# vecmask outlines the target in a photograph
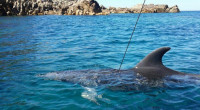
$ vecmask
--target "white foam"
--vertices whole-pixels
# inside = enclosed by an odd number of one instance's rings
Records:
[[[84,87],[85,91],[83,92],[82,92],[81,96],[86,99],[90,100],[90,101],[94,102],[99,105],[99,104],[96,99],[96,97],[98,97],[102,98],[102,96],[98,96],[98,95],[95,89],[94,88]]]

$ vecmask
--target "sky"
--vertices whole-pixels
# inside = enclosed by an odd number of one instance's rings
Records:
[[[197,10],[200,11],[200,0],[146,0],[146,4],[166,4],[170,7],[175,5],[179,5],[178,6],[181,11],[193,11]],[[142,4],[143,2],[143,0],[96,0],[100,5],[104,5],[106,7],[114,6],[115,7],[130,7],[128,8],[132,7],[137,4]]]

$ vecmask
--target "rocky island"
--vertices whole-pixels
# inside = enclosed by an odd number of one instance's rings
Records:
[[[111,7],[107,8],[103,6],[100,6],[97,1],[93,0],[0,0],[0,16],[12,16],[31,15],[108,15],[111,13],[139,13],[140,10],[142,6],[141,4],[135,6],[131,8],[119,8]],[[168,5],[161,5],[147,4],[149,5],[145,5],[143,10],[142,13],[175,13],[180,12],[180,11],[177,5],[176,5],[172,7],[168,7]]]

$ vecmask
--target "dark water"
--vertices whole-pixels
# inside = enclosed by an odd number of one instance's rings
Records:
[[[97,86],[93,87],[82,86],[78,84],[69,83],[55,80],[48,80],[37,76],[38,75],[56,71],[95,69],[107,69],[109,68],[118,69],[124,51],[136,20],[137,14],[113,14],[109,16],[37,16],[15,17],[0,17],[0,109],[71,109],[69,110],[78,109],[146,109],[150,110],[155,109],[162,109],[166,110],[173,109],[194,109],[198,110],[200,106],[200,81],[187,81],[183,83],[167,82],[165,87],[160,87],[152,88],[148,91],[139,90],[125,91],[114,91],[106,88],[102,88]],[[147,54],[157,48],[164,46],[168,46],[172,48],[165,56],[163,61],[166,66],[182,72],[200,74],[200,16],[200,12],[182,12],[180,13],[148,14],[142,14],[126,57],[122,69],[128,69],[133,67]],[[184,77],[181,77],[180,80],[188,80]]]

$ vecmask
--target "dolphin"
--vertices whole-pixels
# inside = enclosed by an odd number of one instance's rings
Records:
[[[184,72],[179,72],[171,69],[163,65],[162,60],[162,58],[166,52],[167,52],[172,48],[168,47],[162,47],[155,50],[149,54],[134,67],[130,69],[126,70],[109,69],[99,70],[73,70],[69,71],[53,72],[42,75],[45,77],[54,80],[59,80],[68,82],[82,84],[80,85],[87,86],[97,86],[101,85],[105,86],[109,88],[123,90],[130,90],[138,88],[143,87],[143,85],[147,85],[151,84],[152,87],[152,80],[153,82],[153,86],[159,86],[163,84],[163,79],[169,78],[171,76],[177,76],[176,79],[171,80],[176,81],[180,79],[185,79],[186,77],[185,76],[190,79],[192,79],[188,81],[194,80],[194,78],[199,78],[198,81],[199,83],[200,79],[199,75],[183,73]],[[179,77],[182,76],[181,78]]]

